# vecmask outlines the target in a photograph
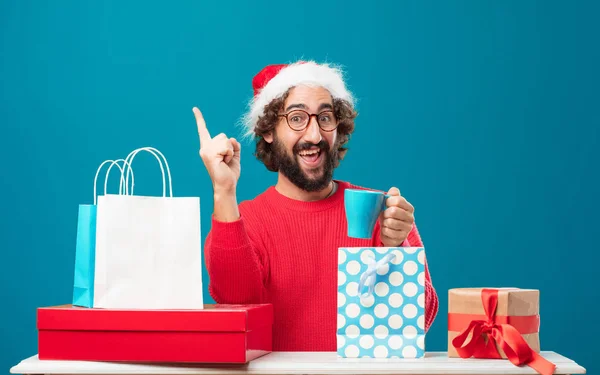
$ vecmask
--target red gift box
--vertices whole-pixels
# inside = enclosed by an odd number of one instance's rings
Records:
[[[271,304],[255,305],[218,305],[206,305],[204,310],[145,310],[99,309],[79,307],[68,305],[38,308],[37,313],[38,341],[38,355],[40,360],[79,360],[102,361],[147,362],[228,363],[246,363],[272,351],[272,335],[273,309]]]

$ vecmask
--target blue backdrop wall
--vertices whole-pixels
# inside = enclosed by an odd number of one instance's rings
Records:
[[[593,373],[600,371],[593,357],[596,348],[591,338],[600,333],[592,319],[599,308],[597,272],[599,189],[598,149],[600,64],[598,4],[591,1],[563,2],[556,1],[366,2],[196,2],[108,1],[100,2],[3,1],[0,6],[0,155],[3,161],[0,183],[0,283],[2,291],[0,368],[4,371],[37,351],[35,307],[71,302],[77,206],[91,201],[94,170],[102,160],[124,156],[134,147],[155,146],[167,155],[172,169],[175,196],[201,196],[202,240],[208,231],[212,207],[211,184],[197,152],[199,145],[191,106],[201,107],[211,131],[239,135],[236,124],[251,97],[251,77],[266,64],[287,62],[302,58],[344,64],[351,89],[359,96],[357,125],[347,157],[335,177],[382,190],[395,184],[416,208],[416,218],[427,249],[433,281],[439,293],[441,310],[427,338],[427,350],[446,350],[447,289],[470,286],[512,286],[541,289],[542,349],[556,351],[577,361]],[[245,143],[242,152],[243,169],[238,191],[240,200],[252,198],[276,180],[253,156],[253,145]],[[136,185],[140,194],[161,194],[155,161],[147,155],[138,160]]]

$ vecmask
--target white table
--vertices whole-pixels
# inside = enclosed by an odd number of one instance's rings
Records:
[[[219,365],[139,364],[74,361],[42,361],[35,355],[22,361],[9,371],[14,374],[168,374],[195,374],[206,375],[243,374],[287,374],[292,375],[321,374],[350,375],[369,374],[470,374],[538,374],[530,367],[518,367],[511,364],[508,360],[448,358],[445,352],[428,352],[424,358],[416,359],[338,359],[335,352],[274,352],[253,361],[246,365]],[[547,351],[540,354],[557,365],[555,374],[585,374],[586,370],[573,361],[556,353]]]

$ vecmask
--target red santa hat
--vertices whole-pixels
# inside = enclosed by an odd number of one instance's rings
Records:
[[[264,107],[273,100],[281,96],[289,89],[298,85],[305,85],[315,87],[322,87],[328,90],[333,98],[344,99],[354,106],[354,100],[353,96],[346,87],[343,77],[343,73],[340,67],[327,64],[319,64],[313,61],[301,61],[291,64],[283,64],[271,65],[264,67],[253,79],[252,84],[254,92],[254,96],[249,105],[249,112],[244,116],[245,136],[253,136],[259,117],[263,115]]]

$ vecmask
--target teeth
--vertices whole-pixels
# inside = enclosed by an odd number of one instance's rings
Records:
[[[303,150],[305,151],[301,151],[299,154],[303,156],[311,155],[316,154],[320,151],[318,150]]]

